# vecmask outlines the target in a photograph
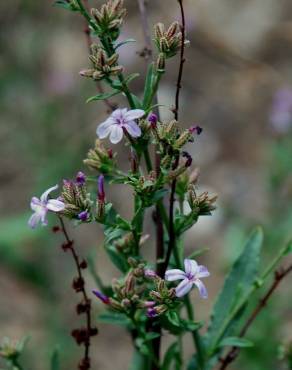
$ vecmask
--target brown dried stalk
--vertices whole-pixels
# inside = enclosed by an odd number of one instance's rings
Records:
[[[76,305],[76,309],[78,314],[84,313],[86,316],[86,328],[78,329],[73,329],[72,334],[78,344],[84,344],[84,356],[79,364],[79,370],[88,370],[91,368],[90,357],[90,353],[91,337],[97,335],[98,331],[97,328],[92,328],[91,311],[91,301],[88,296],[85,286],[85,281],[83,277],[82,270],[86,268],[87,264],[85,260],[81,261],[74,247],[74,241],[70,239],[69,235],[66,229],[65,224],[61,216],[59,216],[61,226],[61,230],[65,238],[65,242],[62,246],[64,251],[70,251],[74,260],[77,271],[77,277],[73,281],[73,287],[76,292],[82,294],[83,298],[82,302]]]

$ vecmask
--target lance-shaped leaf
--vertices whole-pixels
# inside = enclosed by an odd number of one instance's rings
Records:
[[[222,338],[233,335],[235,330],[235,321],[238,321],[238,314],[234,317],[229,316],[233,309],[241,298],[243,296],[248,292],[256,280],[258,271],[260,254],[263,241],[263,234],[261,228],[256,228],[247,241],[241,254],[235,262],[230,272],[225,281],[223,288],[218,297],[213,310],[211,318],[211,322],[205,337],[208,348],[214,350]],[[244,310],[241,310],[241,316]]]

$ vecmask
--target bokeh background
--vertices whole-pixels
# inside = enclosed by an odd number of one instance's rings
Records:
[[[0,147],[0,337],[9,336],[16,339],[26,335],[30,337],[23,360],[26,369],[49,370],[50,355],[56,346],[60,348],[62,369],[75,368],[80,354],[69,334],[79,320],[74,313],[75,296],[70,287],[74,271],[70,257],[60,250],[61,237],[52,233],[49,227],[31,231],[27,226],[30,198],[65,178],[73,177],[78,170],[84,170],[82,161],[94,143],[96,125],[107,117],[106,107],[101,103],[85,103],[86,99],[95,93],[95,84],[77,75],[81,69],[88,66],[88,56],[83,21],[80,16],[52,6],[52,1],[11,0],[0,2]],[[196,293],[191,293],[196,305],[198,319],[206,319],[223,281],[224,274],[241,249],[245,237],[254,225],[262,225],[265,232],[263,266],[291,236],[292,222],[291,196],[292,186],[292,2],[288,0],[185,0],[190,46],[187,50],[187,61],[183,83],[181,124],[187,126],[198,122],[205,131],[189,149],[201,171],[200,188],[219,194],[218,208],[213,216],[200,221],[186,236],[186,248],[188,253],[197,248],[208,247],[209,251],[199,258],[206,265],[213,274],[207,282],[210,294],[209,301],[201,301]],[[291,278],[283,283],[248,335],[257,345],[243,352],[233,369],[266,370],[287,369],[287,362],[281,358],[281,348],[292,341]],[[94,340],[93,355],[94,369],[126,369],[131,357],[130,340],[122,329],[101,324],[99,336]],[[138,8],[135,0],[125,0],[129,14],[120,39],[133,37],[138,41],[120,49],[120,60],[128,73],[138,72],[142,75],[130,85],[138,96],[143,91],[144,61],[137,54],[144,46]],[[102,249],[102,232],[98,226],[91,225],[69,230],[76,240],[80,254],[93,257],[96,269],[106,285],[119,274],[110,264]],[[166,119],[172,117],[169,108],[173,103],[178,60],[174,59],[169,63],[159,94],[162,116]],[[157,20],[169,23],[180,18],[176,0],[148,0],[151,27]],[[125,217],[131,217],[131,191],[127,188],[106,187],[108,197]],[[128,154],[119,146],[119,160],[127,167]],[[152,236],[143,251],[150,256],[153,249]],[[88,272],[89,288],[95,287],[94,279]],[[96,301],[95,316],[104,308]],[[191,355],[191,347],[186,339],[186,356]],[[148,232],[154,235],[149,213]],[[97,6],[103,1],[91,0],[90,5]],[[119,105],[126,103],[121,99],[114,99]]]

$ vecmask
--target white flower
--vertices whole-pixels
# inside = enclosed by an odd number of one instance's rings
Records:
[[[179,269],[175,269],[167,270],[165,274],[165,279],[168,281],[183,280],[176,288],[176,296],[181,297],[185,295],[192,289],[193,285],[196,285],[202,298],[207,298],[208,296],[207,290],[205,286],[200,279],[201,278],[208,277],[210,274],[206,267],[202,265],[198,265],[196,261],[189,259],[185,259],[184,262],[185,272]]]
[[[107,120],[100,124],[97,129],[97,136],[102,139],[110,135],[110,141],[114,144],[120,142],[123,136],[124,130],[126,130],[128,134],[135,138],[140,137],[141,135],[141,129],[134,120],[140,118],[145,115],[145,111],[140,109],[128,110],[125,108],[123,109],[116,109]]]
[[[27,224],[32,228],[34,228],[41,222],[44,227],[47,223],[46,215],[48,211],[59,212],[64,210],[65,205],[62,201],[55,199],[48,199],[49,193],[57,189],[58,185],[50,188],[43,193],[39,200],[37,197],[33,197],[30,204],[31,208],[34,212],[30,218]]]

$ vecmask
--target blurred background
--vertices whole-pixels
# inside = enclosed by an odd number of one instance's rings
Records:
[[[52,6],[52,1],[12,0],[0,2],[0,148],[0,337],[7,336],[17,339],[29,334],[29,340],[23,360],[26,369],[48,370],[50,355],[57,345],[61,351],[62,369],[75,368],[80,354],[69,333],[79,320],[74,311],[76,296],[70,288],[74,272],[71,258],[60,250],[61,236],[52,233],[49,227],[32,231],[27,226],[30,198],[66,178],[74,177],[78,170],[85,170],[82,163],[89,148],[94,145],[96,125],[104,120],[108,113],[102,102],[85,103],[86,99],[95,94],[95,84],[79,76],[78,72],[89,65],[83,18],[78,15]],[[246,236],[254,225],[262,225],[265,232],[263,266],[291,236],[292,222],[292,18],[292,2],[288,0],[185,0],[189,46],[183,83],[181,123],[187,127],[196,122],[204,128],[203,134],[188,148],[201,170],[200,188],[219,194],[218,208],[212,217],[206,217],[188,232],[186,239],[187,253],[199,248],[208,247],[209,251],[200,257],[200,262],[207,265],[212,274],[207,283],[210,294],[209,300],[203,302],[194,291],[191,296],[196,305],[197,319],[206,319],[223,281],[224,274],[241,249]],[[292,340],[291,276],[281,286],[248,335],[256,343],[255,347],[243,351],[233,369],[265,370],[288,369],[287,361],[282,357],[283,350]],[[123,329],[100,324],[100,335],[94,339],[93,354],[94,369],[126,369],[131,357],[131,342]],[[127,73],[139,72],[142,76],[130,84],[136,95],[142,95],[145,63],[137,54],[144,46],[137,1],[124,0],[129,13],[120,39],[134,38],[138,41],[120,49],[120,60]],[[119,275],[109,262],[102,248],[102,230],[96,225],[84,225],[77,229],[70,229],[81,255],[94,257],[96,269],[106,285]],[[168,65],[159,94],[163,119],[172,118],[169,109],[173,104],[178,61],[175,57]],[[168,24],[179,18],[177,1],[148,0],[150,27],[159,20]],[[124,217],[131,217],[131,191],[126,187],[118,190],[113,186],[106,189],[107,195]],[[152,255],[154,238],[150,214],[146,228],[151,236],[144,248],[145,255]],[[118,145],[119,160],[127,166],[128,154]],[[89,288],[95,288],[95,281],[88,272]],[[95,316],[104,308],[96,301]],[[186,358],[192,349],[186,337]],[[98,7],[103,1],[91,0],[90,5]],[[124,105],[125,101],[113,98],[115,102]],[[52,217],[50,226],[55,225]]]

